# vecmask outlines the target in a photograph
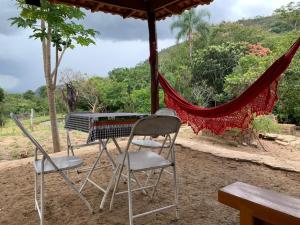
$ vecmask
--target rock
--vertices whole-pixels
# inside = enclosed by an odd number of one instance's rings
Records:
[[[278,140],[275,140],[275,142],[281,145],[286,146],[290,144],[287,142],[282,141]]]
[[[298,139],[294,136],[290,135],[278,135],[276,139],[280,141],[286,142],[290,143],[289,142],[295,141]]]
[[[274,140],[272,141],[276,140],[278,135],[276,134],[269,133],[261,134],[260,132],[259,136],[260,138],[268,140]]]
[[[290,142],[290,144],[291,146],[296,148],[296,150],[300,150],[300,139],[298,139],[298,140]]]
[[[292,124],[278,124],[280,128],[280,132],[288,135],[295,135],[296,131],[296,125]]]
[[[257,148],[258,148],[258,142],[256,141],[252,141],[250,144],[250,146]]]

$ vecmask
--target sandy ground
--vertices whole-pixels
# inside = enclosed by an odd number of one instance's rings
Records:
[[[200,134],[198,135],[194,134],[192,130],[188,126],[184,126],[180,128],[180,133],[179,137],[190,139],[194,141],[199,141],[199,145],[203,144],[207,144],[213,146],[219,147],[234,151],[246,152],[251,153],[270,156],[284,160],[300,161],[300,146],[284,146],[272,141],[260,139],[254,141],[257,142],[257,147],[249,146],[237,145],[236,143],[217,137],[204,136]]]
[[[222,139],[218,137],[212,137],[204,136],[200,134],[198,135],[194,134],[191,128],[187,126],[182,126],[180,130],[179,137],[190,139],[195,141],[199,141],[199,145],[207,144],[209,145],[224,148],[229,150],[253,153],[255,154],[272,156],[281,160],[289,160],[300,161],[300,146],[284,146],[280,145],[273,141],[269,141],[260,139],[260,141],[264,147],[263,149],[259,143],[257,147],[250,146],[236,145],[236,143],[231,142],[227,140]],[[14,159],[18,159],[33,156],[33,149],[32,145],[29,140],[20,134],[20,135],[0,137],[0,162]],[[32,133],[34,136],[42,145],[48,152],[53,152],[52,148],[50,130],[45,128],[41,125],[38,130],[33,131]],[[72,139],[73,143],[81,144],[85,143],[87,136],[85,133],[73,131],[72,134]],[[60,136],[62,149],[66,149],[66,133],[64,129],[60,129]]]
[[[218,189],[236,181],[240,181],[288,194],[300,198],[300,174],[276,170],[246,162],[238,162],[183,148],[178,148],[177,155],[178,166],[180,211],[181,219],[176,222],[174,210],[170,210],[136,219],[134,224],[161,225],[171,224],[178,225],[232,225],[239,224],[238,212],[217,202],[217,193]],[[128,224],[127,195],[117,196],[113,212],[109,212],[107,203],[104,211],[90,214],[82,201],[64,183],[57,175],[47,175],[46,180],[46,224],[65,225],[90,225],[94,224],[117,225]],[[13,168],[0,170],[0,224],[18,225],[25,224],[38,224],[38,216],[33,203],[33,186],[34,182],[33,169],[31,163]],[[164,179],[159,187],[159,191],[152,204],[142,193],[134,193],[134,212],[140,212],[159,204],[166,204],[173,196],[170,187],[170,175],[164,174]],[[91,185],[84,190],[85,195],[95,209],[99,208],[101,193]],[[105,183],[112,172],[108,170],[99,170],[93,178],[99,183]],[[94,161],[96,154],[83,155],[88,164]],[[79,181],[74,173],[70,176]],[[122,184],[120,188],[126,187]]]

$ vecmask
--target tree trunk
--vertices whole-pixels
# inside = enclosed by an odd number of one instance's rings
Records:
[[[51,72],[51,29],[48,24],[47,38],[43,39],[42,44],[43,55],[44,67],[44,72],[46,83],[49,108],[49,113],[51,124],[51,128],[53,147],[53,151],[55,152],[59,152],[60,150],[60,142],[57,124],[56,112],[55,97],[55,86],[53,83]],[[41,20],[41,27],[45,29],[45,22]]]
[[[157,42],[156,23],[156,19],[155,14],[151,9],[150,5],[147,5],[148,24],[149,36],[150,59],[151,80],[151,114],[154,114],[159,108],[159,95],[158,84],[159,86],[158,77],[158,63]]]
[[[55,89],[53,90],[47,86],[48,101],[49,107],[49,112],[51,124],[52,139],[53,143],[53,148],[54,152],[59,152],[60,150],[60,141],[58,129],[57,122],[56,110],[55,97]]]
[[[189,48],[189,52],[190,66],[192,63],[192,35],[190,32],[188,36]]]

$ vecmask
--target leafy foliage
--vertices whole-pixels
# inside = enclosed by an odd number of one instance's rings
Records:
[[[3,103],[5,96],[4,90],[0,87],[0,125],[1,127],[4,123],[5,116],[4,115],[4,105]]]
[[[251,54],[241,57],[237,65],[234,69],[232,73],[227,76],[226,75],[224,86],[224,92],[230,99],[238,96],[239,95],[251,85],[270,65],[274,59],[270,56],[263,57],[257,56]]]
[[[278,17],[280,21],[278,21],[272,25],[272,31],[279,33],[295,30],[298,30],[300,26],[299,22],[300,18],[300,2],[294,3],[296,2],[291,2],[285,6],[283,6],[280,8],[275,10],[274,15]]]
[[[19,17],[14,17],[10,19],[12,21],[12,25],[22,28],[28,28],[32,29],[33,33],[30,37],[36,39],[43,40],[48,38],[47,33],[48,32],[46,28],[41,26],[39,22],[42,20],[47,22],[48,26],[52,29],[51,34],[51,41],[54,47],[56,47],[60,52],[64,48],[75,48],[75,43],[83,46],[87,46],[92,43],[92,44],[96,44],[92,38],[95,37],[96,33],[93,29],[85,29],[82,24],[76,24],[73,20],[79,20],[84,18],[85,14],[79,9],[75,7],[71,7],[61,4],[52,4],[46,0],[42,0],[41,7],[38,7],[26,4],[24,0],[18,0],[18,6],[21,11]]]
[[[92,29],[86,29],[82,24],[76,23],[79,20],[84,18],[85,14],[77,8],[68,6],[61,4],[53,4],[46,0],[41,0],[41,6],[37,7],[26,4],[24,0],[17,0],[17,5],[20,10],[19,16],[11,18],[11,24],[21,28],[30,28],[32,31],[32,35],[28,36],[41,41],[42,46],[44,69],[44,74],[46,83],[50,117],[51,123],[51,128],[53,147],[54,151],[60,151],[60,142],[57,122],[56,109],[56,105],[62,102],[56,102],[55,93],[58,74],[58,69],[66,49],[70,48],[74,48],[76,43],[82,46],[87,46],[91,44],[95,44],[94,38],[97,33]],[[51,43],[55,51],[54,57],[51,57]],[[55,61],[55,64],[50,62]]]
[[[246,26],[242,24],[238,23],[225,23],[225,22],[213,27],[211,32],[210,39],[210,45],[220,45],[227,42],[234,42],[232,43],[245,42],[255,44],[262,41],[266,36],[267,35],[272,35],[260,27],[256,26]]]
[[[276,121],[272,116],[273,115],[266,115],[262,116],[259,116],[255,118],[252,125],[253,129],[259,132],[277,133],[280,133],[281,130],[279,125],[278,125]]]
[[[177,29],[178,31],[177,36],[176,34],[177,43],[182,39],[187,40],[189,44],[189,52],[190,62],[191,60],[193,48],[193,41],[194,37],[200,37],[202,41],[206,43],[208,42],[209,31],[209,25],[207,21],[204,19],[206,18],[210,19],[210,13],[206,10],[202,10],[197,13],[195,9],[191,9],[191,10],[186,11],[181,15],[178,18],[178,19],[171,24],[171,30]]]
[[[278,115],[278,119],[282,122],[289,122],[293,123],[300,124],[300,94],[299,96],[300,90],[300,79],[299,75],[300,73],[300,69],[299,67],[297,68],[293,68],[287,71],[285,75],[285,78],[283,79],[279,88],[280,101],[279,101],[275,110],[276,111]]]
[[[23,93],[22,97],[25,99],[30,100],[34,100],[36,96],[35,97],[35,93],[31,90],[26,91],[25,93]]]
[[[222,93],[224,81],[226,76],[233,72],[233,70],[238,63],[239,58],[245,54],[246,50],[245,44],[239,43],[228,43],[220,45],[213,45],[203,50],[196,51],[193,56],[192,73],[192,78],[191,83],[195,85],[200,83],[201,81],[205,81],[208,86],[214,89],[216,94]]]

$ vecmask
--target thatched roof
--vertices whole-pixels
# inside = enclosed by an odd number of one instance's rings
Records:
[[[201,5],[208,4],[214,0],[125,0],[63,0],[49,0],[50,2],[57,3],[62,3],[79,7],[85,8],[94,12],[100,11],[108,13],[120,15],[124,18],[128,18],[147,19],[147,8],[155,12],[156,20],[160,20],[172,15],[181,14],[184,10]]]

